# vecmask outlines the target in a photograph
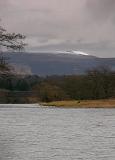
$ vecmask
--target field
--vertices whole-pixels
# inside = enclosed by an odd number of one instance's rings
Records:
[[[42,103],[42,105],[47,106],[61,107],[70,108],[115,108],[115,99],[107,99],[103,100],[83,100],[79,101],[75,100],[67,101],[57,101],[45,103]]]

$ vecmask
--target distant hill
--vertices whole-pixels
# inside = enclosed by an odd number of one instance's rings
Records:
[[[9,57],[10,59],[9,61],[19,69],[23,71],[23,69],[27,70],[27,71],[29,75],[31,71],[33,73],[31,74],[36,74],[41,76],[52,75],[56,75],[79,74],[83,74],[88,70],[94,67],[99,66],[107,65],[108,66],[115,70],[115,58],[100,58],[79,52],[73,51],[72,52],[68,51],[66,52],[61,51],[57,52],[45,52],[39,53],[41,52],[35,53],[26,53],[24,52],[20,53],[14,52],[16,53],[3,53],[7,56],[5,57]]]

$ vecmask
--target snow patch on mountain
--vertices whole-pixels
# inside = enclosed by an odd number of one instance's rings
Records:
[[[90,54],[84,53],[86,52],[76,51],[72,51],[72,53],[80,55],[83,55],[88,56]]]
[[[59,51],[55,52],[58,53],[62,54],[60,53],[67,54],[73,54],[78,55],[89,56],[89,54],[81,51],[77,51],[71,50],[73,51]]]

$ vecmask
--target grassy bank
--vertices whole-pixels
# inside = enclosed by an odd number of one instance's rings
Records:
[[[67,101],[59,101],[44,103],[42,103],[42,105],[47,106],[61,107],[70,108],[115,108],[115,99],[108,99],[104,100],[83,100],[79,101],[75,100]]]

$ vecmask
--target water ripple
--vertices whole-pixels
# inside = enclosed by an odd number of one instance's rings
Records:
[[[0,160],[98,160],[115,160],[115,109],[71,109],[45,108],[41,108],[34,105],[28,105],[20,105],[12,106],[6,105],[5,108],[2,105],[0,108]]]

